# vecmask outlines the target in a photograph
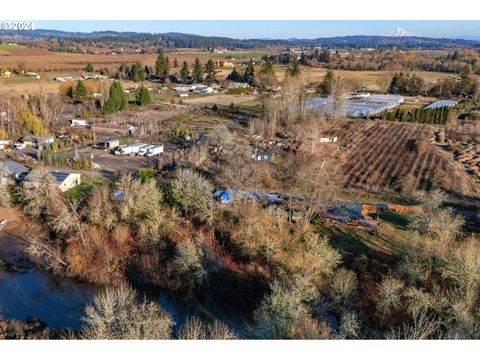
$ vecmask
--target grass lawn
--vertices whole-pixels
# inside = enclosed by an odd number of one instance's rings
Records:
[[[81,184],[80,184],[69,190],[66,194],[67,198],[71,200],[81,200],[85,198],[93,189],[96,186],[103,184],[106,181],[102,178],[93,178],[95,179],[90,179],[82,180]]]
[[[398,229],[402,230],[406,230],[408,225],[410,222],[410,217],[406,214],[398,213],[390,211],[385,211],[387,212],[381,212],[380,215],[380,220],[391,224],[394,226]]]
[[[327,234],[330,238],[330,242],[331,246],[340,251],[345,258],[356,257],[360,255],[368,255],[376,254],[386,256],[391,255],[392,251],[392,244],[387,240],[376,234],[354,230],[343,227],[332,226],[327,228]]]

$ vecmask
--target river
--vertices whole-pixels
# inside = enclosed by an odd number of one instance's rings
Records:
[[[36,268],[32,263],[26,260],[23,251],[23,245],[18,239],[0,234],[0,259],[12,264],[21,264],[13,270],[0,270],[0,315],[8,319],[23,320],[30,316],[36,317],[47,324],[51,328],[80,330],[82,326],[82,318],[85,314],[85,307],[92,302],[96,293],[101,290],[101,287],[67,278],[56,276],[50,272]],[[157,301],[161,306],[175,321],[174,332],[175,334],[191,315],[199,312],[205,314],[213,313],[241,336],[244,332],[243,322],[236,316],[228,315],[214,304],[204,305],[188,302],[173,296],[160,289],[148,289],[148,292],[140,291],[139,299],[146,295],[148,299]]]

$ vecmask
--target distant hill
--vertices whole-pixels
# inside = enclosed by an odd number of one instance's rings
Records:
[[[413,49],[419,48],[424,49],[433,49],[464,48],[469,47],[476,48],[480,48],[480,42],[474,40],[439,38],[432,38],[412,36],[377,36],[355,35],[353,36],[347,36],[323,38],[311,39],[295,39],[295,42],[306,45],[310,45],[321,46],[331,48],[390,48],[394,46],[398,48]]]
[[[149,45],[185,48],[212,48],[216,47],[235,48],[241,48],[245,49],[263,47],[271,45],[294,46],[320,46],[330,48],[389,48],[394,46],[409,49],[419,48],[430,49],[463,48],[467,47],[480,48],[480,41],[473,39],[432,38],[415,36],[403,29],[398,28],[388,36],[371,36],[363,35],[328,37],[312,39],[236,39],[225,37],[216,37],[172,32],[159,34],[109,31],[85,32],[71,32],[55,30],[37,29],[30,31],[8,31],[0,30],[0,38],[34,40],[56,38],[63,40],[75,41],[81,43],[89,41],[101,41],[115,43],[125,42],[143,44],[148,43]]]

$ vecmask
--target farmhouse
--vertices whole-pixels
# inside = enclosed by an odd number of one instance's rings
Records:
[[[81,173],[74,173],[57,171],[53,171],[43,174],[39,174],[38,172],[32,171],[25,178],[23,185],[26,187],[34,188],[39,186],[40,182],[44,181],[46,176],[51,176],[57,185],[60,191],[64,192],[80,184],[81,182]]]
[[[136,128],[132,126],[127,124],[118,124],[100,123],[96,123],[92,125],[93,132],[94,131],[100,134],[112,134],[131,135],[135,132]]]
[[[30,169],[21,164],[14,161],[9,160],[5,160],[1,162],[0,163],[0,169],[1,169],[9,176],[13,178],[18,181],[20,181],[29,173]]]
[[[53,177],[58,185],[59,189],[63,192],[64,192],[80,184],[81,182],[81,174],[79,173],[74,173],[62,172],[54,171],[50,173]]]

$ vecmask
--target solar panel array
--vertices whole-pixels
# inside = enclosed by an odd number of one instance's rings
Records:
[[[62,183],[70,174],[71,173],[60,172],[54,171],[50,173],[55,179],[58,183]]]

